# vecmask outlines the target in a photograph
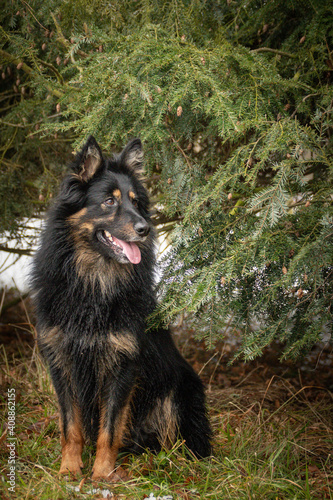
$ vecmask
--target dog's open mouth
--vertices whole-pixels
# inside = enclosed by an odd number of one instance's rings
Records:
[[[140,263],[141,259],[141,253],[139,247],[133,242],[126,242],[117,238],[114,236],[112,236],[108,231],[104,230],[102,231],[98,231],[97,236],[100,241],[104,244],[112,248],[113,251],[119,256],[125,256],[131,264],[136,264]]]

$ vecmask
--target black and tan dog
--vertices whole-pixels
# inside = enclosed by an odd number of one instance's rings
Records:
[[[146,330],[146,319],[155,309],[154,276],[155,257],[154,232],[149,215],[149,200],[138,175],[142,165],[142,151],[140,139],[132,140],[120,154],[112,159],[104,159],[99,147],[94,138],[90,137],[73,164],[49,213],[39,249],[34,260],[32,283],[37,313],[38,346],[48,365],[58,398],[60,410],[62,457],[60,473],[79,473],[83,465],[81,455],[85,440],[89,440],[96,444],[96,456],[92,477],[118,481],[122,475],[121,470],[115,471],[115,463],[119,449],[138,451],[148,448],[156,451],[173,443],[180,435],[194,454],[202,458],[210,454],[210,429],[206,414],[204,393],[201,381],[175,347],[169,331],[164,329]]]

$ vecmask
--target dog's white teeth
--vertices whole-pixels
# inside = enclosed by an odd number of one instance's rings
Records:
[[[107,231],[105,231],[105,235],[112,243],[113,241],[113,239],[111,234]]]
[[[119,245],[117,241],[114,240],[112,236],[109,232],[110,231],[105,230],[104,233],[105,237],[114,245],[122,249],[121,245]]]

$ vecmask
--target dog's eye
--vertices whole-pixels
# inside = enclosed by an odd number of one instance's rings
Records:
[[[134,198],[133,200],[132,198],[132,203],[137,209],[138,205],[138,200]]]
[[[112,198],[107,198],[109,199],[105,200],[104,204],[108,206],[112,206],[115,205],[116,201],[115,198],[111,197]]]

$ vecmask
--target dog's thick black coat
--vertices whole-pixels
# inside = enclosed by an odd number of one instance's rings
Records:
[[[141,142],[137,139],[130,142],[120,155],[106,160],[94,138],[90,137],[73,164],[49,213],[39,249],[34,260],[32,282],[37,314],[38,346],[48,365],[59,402],[62,446],[62,462],[60,472],[79,473],[82,466],[81,454],[85,440],[89,439],[97,444],[93,476],[116,480],[120,477],[114,471],[118,450],[124,447],[136,451],[149,447],[154,450],[171,444],[181,435],[187,446],[196,456],[203,457],[210,454],[210,429],[206,413],[203,387],[199,378],[177,350],[168,331],[164,329],[146,330],[146,320],[156,306],[154,287],[154,268],[155,264],[154,233],[149,214],[149,199],[139,177],[142,160]]]

